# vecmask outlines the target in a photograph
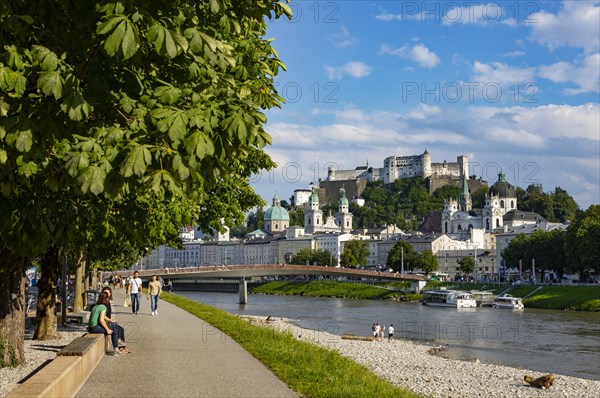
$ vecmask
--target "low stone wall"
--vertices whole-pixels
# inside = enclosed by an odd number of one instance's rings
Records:
[[[83,337],[96,340],[91,347],[83,356],[58,356],[32,376],[8,394],[5,398],[40,397],[70,397],[75,396],[87,380],[105,354],[105,342],[104,335],[98,334],[88,334]]]

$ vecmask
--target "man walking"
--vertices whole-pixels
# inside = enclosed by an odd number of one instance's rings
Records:
[[[394,334],[395,330],[393,326],[393,324],[392,323],[388,329],[388,341],[392,341],[394,337]]]
[[[131,303],[132,313],[138,315],[139,313],[140,301],[141,295],[142,281],[139,277],[139,272],[135,270],[133,277],[130,281],[127,292],[131,297]]]

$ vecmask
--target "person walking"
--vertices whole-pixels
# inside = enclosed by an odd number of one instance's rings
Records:
[[[139,277],[139,272],[135,270],[133,277],[130,281],[127,292],[131,297],[131,306],[133,314],[139,315],[140,302],[142,285],[142,281]]]
[[[394,330],[393,324],[391,324],[388,329],[388,341],[392,341],[394,336],[395,328]]]
[[[158,314],[158,300],[162,291],[162,285],[160,281],[158,281],[157,276],[153,274],[151,281],[148,286],[148,293],[147,298],[151,299],[151,311],[152,311],[151,315],[153,316]]]
[[[382,325],[380,330],[379,339],[380,341],[384,341],[384,337],[386,328],[384,325]]]

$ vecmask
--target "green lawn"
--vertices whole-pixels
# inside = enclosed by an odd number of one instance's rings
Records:
[[[314,281],[298,282],[274,281],[254,288],[251,293],[290,295],[297,295],[315,297],[334,297],[360,299],[385,299],[400,296],[401,293],[375,286],[357,283],[334,281]],[[398,289],[400,285],[392,285],[391,288]]]
[[[219,309],[182,297],[165,293],[161,298],[206,321],[222,331],[236,341],[246,350],[273,371],[275,375],[304,397],[341,397],[415,398],[420,396],[407,390],[394,386],[376,375],[365,367],[341,355],[335,351],[323,348],[313,344],[295,339],[290,333],[277,332],[269,328],[255,325]]]
[[[523,301],[526,307],[556,309],[584,310],[585,311],[600,311],[600,286],[545,286]],[[537,286],[524,286],[510,290],[509,294],[516,297],[523,297],[537,288]]]

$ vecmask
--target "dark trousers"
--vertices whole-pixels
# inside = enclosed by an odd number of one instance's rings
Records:
[[[118,343],[119,337],[118,328],[114,327],[116,328],[111,328],[112,332],[111,338],[113,346],[117,351],[118,347]],[[91,333],[107,334],[107,332],[101,325],[97,325],[91,328],[88,328],[88,331]],[[106,325],[110,328],[112,326],[108,325]]]

